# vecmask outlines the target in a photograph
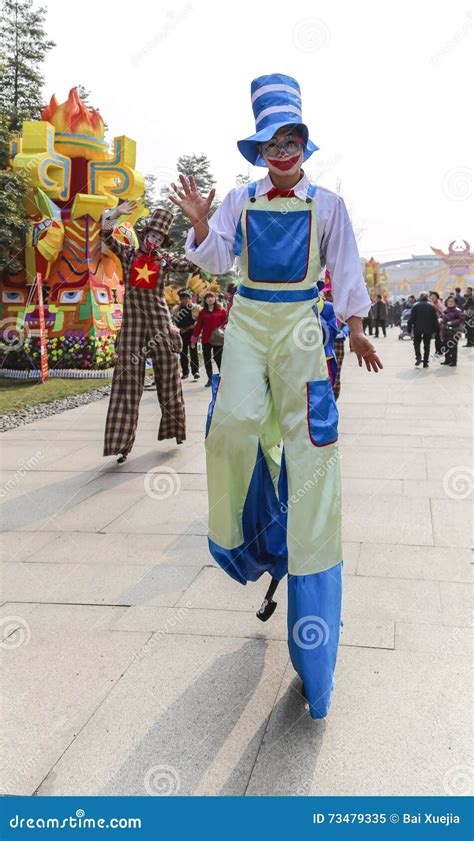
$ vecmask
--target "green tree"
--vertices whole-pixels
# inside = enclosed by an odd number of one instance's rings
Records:
[[[8,129],[8,119],[0,114],[0,255],[0,273],[7,271],[14,273],[21,270],[22,264],[18,257],[25,239],[29,224],[25,217],[23,198],[27,191],[27,186],[23,178],[9,166],[9,147],[10,133]]]
[[[236,185],[237,187],[245,185],[250,183],[250,176],[249,174],[245,174],[239,173],[236,177]]]
[[[145,184],[143,196],[143,204],[149,211],[151,216],[152,212],[164,203],[156,196],[156,177],[153,173],[149,173],[145,175]],[[147,217],[141,217],[135,226],[135,230],[139,236],[145,226],[149,216]]]
[[[47,38],[44,27],[45,11],[43,7],[34,10],[32,0],[3,0],[0,18],[0,238],[0,271],[20,271],[22,267],[19,257],[29,226],[24,210],[23,199],[28,189],[23,177],[10,167],[9,145],[13,134],[20,131],[24,120],[39,120],[44,105],[41,94],[44,80],[39,68],[47,53],[55,44]]]
[[[42,99],[42,91],[44,80],[39,68],[48,51],[54,46],[54,42],[48,39],[44,27],[44,23],[46,11],[44,7],[33,8],[33,0],[3,0],[0,24],[0,59],[2,71],[0,81],[0,111],[7,119],[7,127],[9,131],[16,132],[20,131],[24,120],[37,120],[44,105]]]

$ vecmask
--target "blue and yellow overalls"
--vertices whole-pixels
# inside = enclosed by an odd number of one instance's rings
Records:
[[[206,449],[209,502],[209,547],[214,558],[226,572],[242,584],[257,580],[265,571],[278,580],[288,574],[288,641],[292,664],[301,677],[312,718],[324,717],[329,709],[340,630],[342,565],[340,471],[337,438],[338,414],[327,369],[317,303],[320,265],[315,206],[317,199],[315,184],[308,188],[307,199],[255,196],[256,184],[251,184],[236,234],[235,252],[241,253],[242,275],[227,327],[220,375],[214,375],[206,429]]]

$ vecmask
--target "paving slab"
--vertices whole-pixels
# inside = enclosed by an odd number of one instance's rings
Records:
[[[114,519],[104,528],[104,532],[123,532],[155,535],[164,534],[186,534],[207,535],[207,522],[208,508],[206,495],[201,492],[181,489],[178,475],[173,473],[157,473],[158,479],[157,499],[146,496],[120,516]],[[162,482],[166,482],[166,487],[164,493],[173,493],[169,497],[160,499]]]
[[[286,671],[246,793],[251,796],[420,796],[427,795],[444,796],[454,793],[451,787],[458,767],[469,770],[469,740],[470,700],[465,690],[469,676],[468,662],[465,657],[446,656],[441,658],[420,652],[340,647],[332,709],[325,721],[312,721],[308,716],[291,666]]]
[[[424,625],[400,622],[395,622],[395,649],[400,650],[406,650],[424,652],[440,657],[449,656],[463,656],[472,660],[474,645],[474,629],[467,627],[458,627],[454,626],[448,627],[441,625]]]
[[[473,572],[471,552],[467,549],[460,549],[454,552],[451,548],[413,545],[409,546],[384,543],[373,543],[363,542],[361,548],[357,568],[357,575],[378,576],[385,578],[410,578],[443,581],[471,581]]]
[[[38,790],[38,795],[99,795],[114,796],[165,793],[172,795],[207,794],[240,795],[244,793],[263,734],[264,729],[288,659],[286,644],[279,641],[231,639],[186,636],[154,635],[94,716],[57,763]]]
[[[89,632],[107,630],[115,627],[118,621],[129,608],[125,607],[58,603],[54,604],[37,602],[6,602],[0,610],[0,622],[4,631],[3,638],[5,638],[5,629],[15,625],[15,616],[18,622],[18,630],[21,631],[20,617],[36,630],[38,629],[42,632],[48,629],[56,631],[61,628],[65,628],[68,632],[73,630]]]
[[[45,531],[38,534],[33,533],[15,532],[4,532],[0,534],[0,559],[4,562],[21,562],[30,557],[35,551],[39,552],[52,541],[54,535]]]
[[[79,564],[25,563],[2,564],[2,595],[6,601],[19,601],[119,605],[145,604],[174,605],[196,576],[200,568],[196,566],[187,567],[162,564],[158,566],[118,565],[95,566]]]
[[[415,499],[422,497],[426,498],[446,500],[447,496],[443,480],[440,476],[437,480],[424,481],[418,480],[404,480],[402,492],[405,496]],[[474,499],[474,489],[465,488],[465,499]]]
[[[470,477],[472,483],[472,475],[473,459],[471,453],[471,446],[468,450],[464,449],[458,449],[455,445],[448,449],[437,449],[435,450],[427,449],[425,454],[427,469],[427,478],[430,480],[446,479],[449,483],[447,487],[452,488],[452,476],[461,476],[462,483],[461,487],[464,488],[463,476]],[[410,473],[406,478],[420,478]]]
[[[5,740],[2,749],[2,765],[0,789],[3,794],[31,796],[96,710],[129,665],[135,652],[141,649],[148,639],[149,634],[137,633],[77,632],[77,627],[56,629],[52,627],[42,630],[38,619],[33,613],[24,615],[20,630],[13,633],[3,644],[3,697],[2,728]]]
[[[459,583],[455,582],[440,582],[439,586],[443,618],[443,624],[450,626],[472,627],[473,623],[473,588],[472,584]]]
[[[462,547],[473,548],[473,506],[471,501],[462,499],[431,499],[434,541],[438,545],[452,547]]]
[[[379,448],[373,449],[362,444],[355,447],[347,447],[341,448],[341,471],[343,477],[357,477],[381,479],[403,479],[407,474],[412,478],[424,480],[428,478],[424,452],[419,449],[402,448],[386,449]]]
[[[212,636],[220,636],[287,640],[287,623],[285,611],[279,606],[269,621],[263,623],[258,620],[254,611],[229,611],[213,609],[211,616],[209,610],[192,608],[191,601],[183,599],[180,607],[168,608],[160,608],[144,606],[132,607],[114,618],[114,624],[110,627],[123,630],[158,631],[163,633],[207,636],[212,628]],[[341,629],[341,645],[352,645],[372,647],[394,648],[394,622],[354,617]]]
[[[187,567],[196,566],[215,565],[209,552],[207,536],[180,534],[160,535],[116,533],[81,533],[80,541],[72,540],[69,533],[42,535],[49,538],[43,547],[36,548],[33,540],[23,550],[23,559],[27,558],[29,562],[104,565],[126,565],[155,566],[161,564],[170,564]],[[15,552],[15,545],[13,540],[11,552]],[[15,560],[7,555],[4,560]]]
[[[379,540],[381,531],[385,543],[429,545],[433,544],[429,499],[419,499],[415,507],[409,498],[374,492],[370,495],[347,494],[343,495],[343,521],[342,532],[344,540],[374,542]],[[396,509],[397,517],[392,515]]]
[[[86,485],[82,487],[69,486],[61,482],[51,484],[43,493],[42,489],[34,494],[28,494],[10,501],[5,512],[5,525],[8,530],[16,529],[23,531],[59,531],[63,532],[98,531],[104,528],[121,514],[125,513],[145,496],[144,488],[133,493],[115,493],[111,491],[97,491]]]
[[[348,622],[352,617],[388,620],[399,620],[443,624],[438,582],[410,579],[403,579],[357,576],[346,576],[344,587],[343,615]]]

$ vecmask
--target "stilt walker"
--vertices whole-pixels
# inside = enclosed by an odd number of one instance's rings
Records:
[[[193,225],[186,244],[186,257],[207,270],[219,274],[231,269],[235,255],[241,255],[241,279],[226,329],[221,373],[213,376],[213,392],[207,420],[206,446],[209,504],[209,544],[212,555],[231,577],[243,584],[269,572],[272,582],[259,618],[267,618],[274,611],[273,593],[277,583],[288,573],[288,637],[291,660],[302,681],[312,718],[323,718],[329,709],[340,629],[342,577],[340,474],[337,441],[338,415],[326,364],[317,299],[321,257],[331,270],[336,313],[351,325],[353,350],[370,371],[381,367],[372,345],[363,334],[362,321],[370,306],[352,228],[342,198],[309,182],[300,165],[317,149],[302,121],[300,88],[295,79],[279,73],[256,78],[250,87],[257,133],[237,143],[240,151],[251,164],[269,167],[265,179],[231,190],[208,224],[207,215],[214,193],[201,198],[193,180],[180,175],[181,187],[173,186],[176,201]]]
[[[143,233],[143,242],[139,249],[119,242],[112,235],[118,217],[132,212],[137,202],[126,202],[102,218],[102,237],[107,246],[119,257],[122,266],[124,289],[123,315],[106,424],[104,446],[104,456],[119,454],[118,462],[123,463],[131,450],[135,439],[140,401],[144,386],[146,357],[152,359],[161,414],[158,440],[175,438],[178,445],[186,438],[185,409],[179,370],[179,354],[182,348],[182,341],[179,331],[172,322],[164,294],[164,271],[189,272],[196,268],[192,263],[161,250],[161,246],[169,247],[173,242],[168,234],[174,215],[166,209],[158,209],[152,214]]]

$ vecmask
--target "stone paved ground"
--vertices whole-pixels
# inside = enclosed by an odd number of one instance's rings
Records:
[[[158,791],[183,794],[262,795],[379,795],[466,794],[469,789],[468,739],[470,626],[469,588],[472,469],[470,465],[472,376],[467,349],[460,349],[461,365],[455,370],[433,364],[428,371],[414,369],[410,342],[398,342],[394,333],[378,341],[386,367],[378,377],[358,371],[353,359],[346,360],[340,422],[344,492],[345,589],[344,626],[332,709],[326,721],[313,722],[306,711],[287,655],[284,585],[274,617],[265,626],[254,618],[266,585],[264,581],[242,588],[214,566],[206,547],[206,494],[203,428],[209,393],[201,384],[185,383],[189,438],[181,448],[156,440],[158,413],[154,394],[144,394],[137,445],[124,467],[100,456],[107,400],[59,414],[3,435],[3,562],[4,695],[2,718],[7,730],[2,788],[5,793],[31,795],[140,795]]]

